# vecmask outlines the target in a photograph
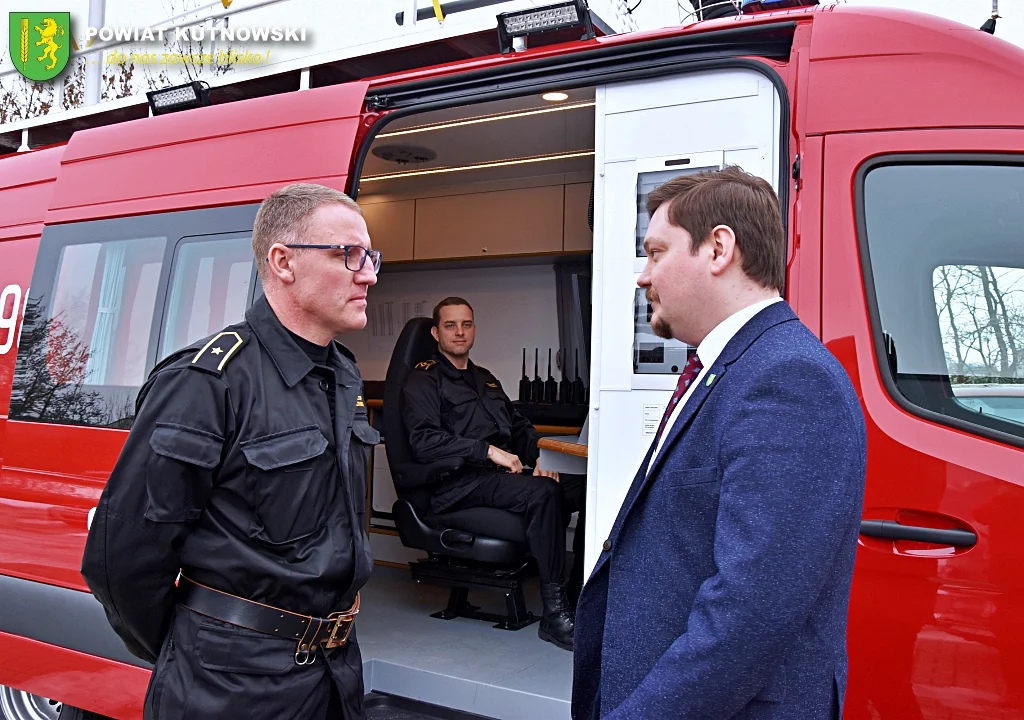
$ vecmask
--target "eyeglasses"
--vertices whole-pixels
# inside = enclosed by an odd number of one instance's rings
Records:
[[[374,273],[379,272],[382,260],[382,254],[380,250],[368,250],[364,247],[359,245],[308,244],[285,244],[284,246],[289,248],[300,249],[344,250],[345,256],[345,267],[352,272],[359,272],[364,267],[367,257],[372,260]]]

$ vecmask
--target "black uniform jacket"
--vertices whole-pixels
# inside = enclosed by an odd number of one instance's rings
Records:
[[[372,555],[364,521],[368,456],[381,437],[368,423],[361,378],[349,350],[334,342],[329,350],[328,367],[319,371],[277,319],[263,296],[247,311],[245,320],[168,357],[155,368],[138,395],[136,419],[102,496],[87,541],[81,572],[115,630],[133,654],[154,663],[171,620],[178,569],[196,581],[242,597],[296,612],[321,616],[349,607],[372,570]],[[328,394],[333,394],[337,423],[332,427]]]
[[[518,412],[494,374],[470,361],[466,372],[458,370],[439,351],[432,359],[417,364],[409,374],[403,389],[404,420],[412,451],[417,461],[426,463],[449,457],[463,457],[466,462],[462,471],[447,478],[434,489],[431,505],[432,512],[441,512],[464,497],[489,477],[507,472],[487,459],[488,446],[492,445],[517,455],[525,467],[534,467],[539,456],[538,436],[530,422]]]

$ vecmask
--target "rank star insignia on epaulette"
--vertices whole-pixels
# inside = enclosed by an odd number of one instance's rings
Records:
[[[365,407],[365,403],[364,403],[362,395],[357,395],[356,404],[356,408]]]
[[[246,341],[239,333],[232,331],[226,331],[217,334],[195,355],[192,361],[191,366],[213,372],[220,373],[228,361]]]
[[[416,364],[415,368],[421,369],[428,370],[438,361],[435,360],[427,360]]]

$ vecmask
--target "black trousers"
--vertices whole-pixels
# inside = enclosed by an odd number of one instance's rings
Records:
[[[354,630],[344,647],[319,652],[313,665],[299,666],[294,661],[296,642],[255,632],[202,616],[178,605],[167,637],[151,677],[144,703],[143,720],[221,720],[225,718],[244,718],[248,720],[358,720],[364,717],[362,660]]]
[[[481,507],[491,507],[525,515],[527,544],[538,563],[539,576],[543,583],[562,583],[565,579],[565,534],[573,513],[579,512],[573,543],[574,564],[568,582],[583,583],[583,565],[586,492],[586,475],[559,473],[559,481],[525,472],[521,474],[496,474],[488,478],[464,497],[451,506],[450,511]]]

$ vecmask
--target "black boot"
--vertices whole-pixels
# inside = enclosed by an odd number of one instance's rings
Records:
[[[542,583],[540,587],[543,606],[543,615],[539,625],[538,634],[541,639],[548,641],[565,650],[573,651],[574,619],[563,586],[556,583]]]
[[[572,613],[574,617],[582,590],[583,584],[582,580],[577,580],[570,578],[567,587],[567,599]]]

